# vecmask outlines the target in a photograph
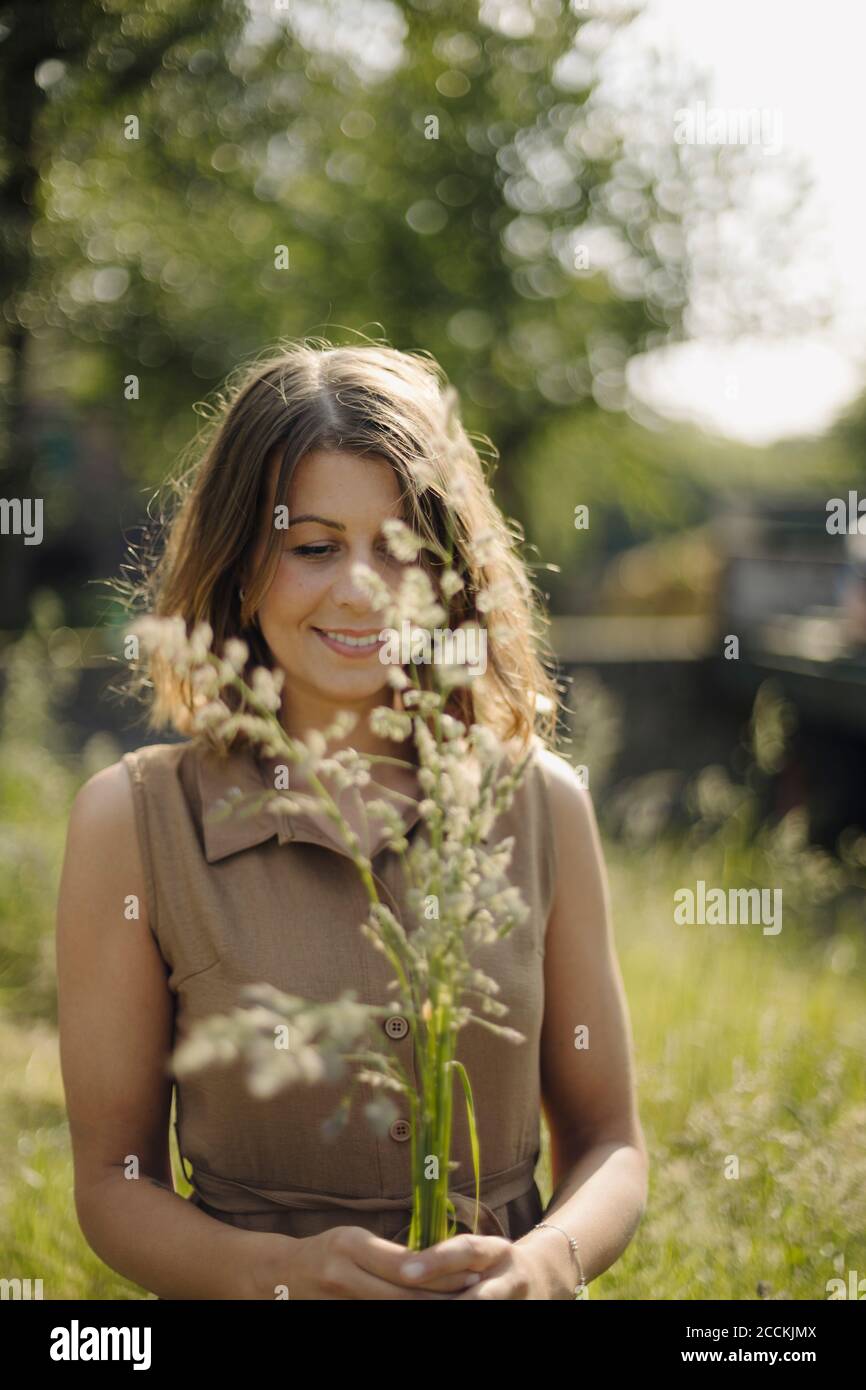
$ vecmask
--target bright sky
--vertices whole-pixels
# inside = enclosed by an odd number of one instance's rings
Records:
[[[708,76],[707,105],[780,110],[786,147],[807,157],[816,186],[817,210],[826,225],[826,239],[841,289],[833,331],[772,345],[753,340],[728,348],[697,344],[672,349],[637,373],[634,385],[665,413],[685,414],[718,431],[756,443],[803,432],[820,432],[866,382],[866,187],[863,152],[864,51],[866,7],[856,0],[725,0],[647,0],[646,13],[634,23],[628,42],[651,42],[663,49],[674,47]]]

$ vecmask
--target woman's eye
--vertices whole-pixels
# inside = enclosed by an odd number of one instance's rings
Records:
[[[330,554],[337,548],[328,542],[316,545],[308,545],[296,547],[292,550],[294,554],[307,557],[324,557]],[[386,542],[383,541],[380,547],[381,552],[385,559],[389,560],[393,558]]]

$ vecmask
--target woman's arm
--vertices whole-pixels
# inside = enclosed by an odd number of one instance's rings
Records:
[[[608,886],[596,820],[589,795],[565,761],[546,753],[555,835],[557,882],[546,934],[544,1021],[541,1042],[541,1077],[543,1106],[550,1134],[554,1193],[544,1216],[576,1239],[585,1279],[590,1281],[610,1266],[628,1245],[644,1213],[648,1186],[648,1154],[638,1115],[630,1023],[610,922]],[[552,1298],[572,1297],[575,1281],[574,1264],[564,1236],[557,1230],[530,1231],[516,1243],[537,1262],[542,1284],[546,1281]]]
[[[174,1004],[165,965],[149,927],[130,782],[125,765],[119,762],[91,779],[78,793],[71,814],[58,904],[57,931],[60,1049],[73,1152],[76,1208],[81,1229],[91,1248],[115,1271],[165,1299],[273,1298],[258,1287],[263,1282],[280,1283],[280,1264],[295,1243],[290,1237],[242,1231],[205,1214],[173,1191],[168,1142],[172,1082],[165,1067],[172,1048]],[[130,895],[138,897],[139,918],[129,921],[123,911]]]

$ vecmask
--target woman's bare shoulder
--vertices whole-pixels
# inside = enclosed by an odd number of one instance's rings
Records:
[[[79,789],[73,803],[73,814],[78,820],[109,823],[116,817],[123,825],[130,826],[134,823],[134,804],[133,781],[161,768],[175,768],[189,746],[185,743],[145,745],[126,754],[90,777]]]
[[[550,788],[559,790],[559,794],[565,797],[579,797],[582,792],[585,799],[589,799],[589,794],[585,779],[581,775],[579,769],[565,757],[538,740],[535,745],[535,759],[544,776],[545,780]]]
[[[115,933],[119,915],[132,894],[142,906],[139,919],[148,924],[144,867],[141,857],[130,775],[122,758],[90,777],[76,793],[68,821],[64,859],[58,897],[57,936],[61,961],[71,942],[82,950],[88,942],[101,952]],[[131,951],[140,934],[129,932],[121,935]]]
[[[88,863],[91,873],[110,869],[135,872],[137,878],[140,871],[138,836],[136,827],[134,799],[130,770],[122,758],[89,777],[79,789],[73,801],[67,826],[67,859],[72,862]]]
[[[72,815],[82,821],[110,821],[117,817],[124,819],[133,813],[133,796],[130,770],[126,761],[122,758],[94,774],[80,787],[73,801]]]
[[[597,826],[592,798],[584,776],[568,759],[539,741],[536,746],[536,761],[546,786],[550,811],[557,842],[562,851],[574,848],[576,839],[586,848],[597,841]]]

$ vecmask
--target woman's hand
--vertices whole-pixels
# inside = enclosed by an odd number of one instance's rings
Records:
[[[532,1246],[501,1237],[464,1233],[422,1251],[403,1255],[403,1276],[414,1285],[423,1282],[425,1287],[439,1287],[432,1281],[474,1272],[481,1277],[472,1287],[450,1294],[451,1299],[521,1299],[544,1300],[569,1297],[558,1271],[554,1272],[547,1258],[550,1252],[542,1249],[539,1242]],[[410,1272],[413,1267],[420,1270],[414,1278]]]
[[[444,1299],[471,1286],[480,1276],[467,1267],[435,1272],[428,1277],[411,1279],[404,1276],[403,1267],[411,1257],[405,1246],[381,1238],[358,1226],[338,1226],[312,1237],[292,1238],[269,1234],[257,1240],[254,1280],[256,1298],[274,1298],[276,1289],[285,1285],[290,1300],[421,1300]]]

